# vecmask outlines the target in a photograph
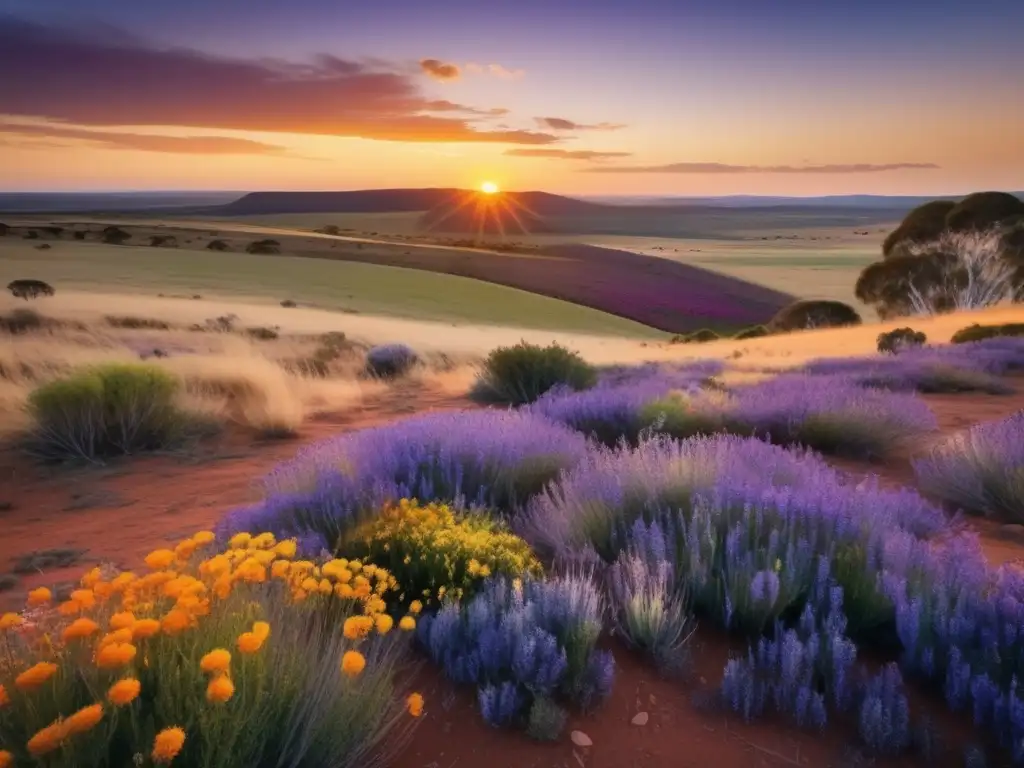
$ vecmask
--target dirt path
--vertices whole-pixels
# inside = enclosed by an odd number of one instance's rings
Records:
[[[396,387],[351,412],[323,416],[302,426],[298,438],[282,441],[257,441],[249,434],[230,433],[195,457],[145,457],[98,467],[76,469],[39,467],[8,451],[0,455],[0,574],[12,572],[18,559],[34,551],[61,549],[85,550],[79,559],[67,568],[23,574],[14,588],[0,592],[0,608],[22,605],[27,589],[77,579],[89,565],[104,561],[125,568],[138,568],[146,554],[159,546],[212,526],[227,510],[259,500],[258,481],[278,463],[291,457],[301,446],[343,433],[381,424],[416,413],[472,407],[472,403],[460,397]]]

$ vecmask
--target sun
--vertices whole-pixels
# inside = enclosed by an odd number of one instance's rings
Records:
[[[492,195],[499,192],[499,188],[497,184],[491,181],[486,181],[481,184],[480,189],[484,194]]]

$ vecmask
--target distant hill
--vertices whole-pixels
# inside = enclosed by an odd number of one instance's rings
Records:
[[[509,193],[497,195],[486,195],[475,193],[455,192],[442,202],[422,215],[418,222],[418,227],[422,232],[480,235],[507,235],[548,234],[558,231],[548,218],[551,210],[557,210],[561,207],[572,209],[579,208],[574,200],[541,193]]]
[[[807,197],[739,195],[712,197],[664,196],[585,196],[580,199],[608,205],[638,207],[648,206],[667,207],[692,206],[709,206],[717,208],[841,208],[845,209],[862,208],[880,210],[906,211],[935,199],[962,200],[966,195],[909,196],[895,196],[860,194]],[[1020,198],[1024,193],[1010,192]]]
[[[160,208],[173,211],[186,208],[219,206],[237,199],[243,192],[148,192],[142,192],[82,193],[0,193],[0,213],[81,213],[92,212],[113,213],[143,211]]]

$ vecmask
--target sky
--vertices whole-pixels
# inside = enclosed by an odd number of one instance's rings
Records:
[[[0,0],[0,191],[188,190],[317,190],[439,186],[476,187],[489,180],[506,189],[597,195],[816,195],[857,193],[935,195],[1024,188],[1024,4],[1018,0],[698,0],[174,0]]]

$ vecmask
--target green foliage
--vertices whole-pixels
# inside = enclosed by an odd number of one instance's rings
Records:
[[[736,340],[742,340],[758,338],[770,335],[768,328],[763,325],[756,325],[744,329],[738,332],[733,338]]]
[[[536,401],[539,397],[557,386],[563,386],[575,391],[585,390],[595,385],[598,378],[595,369],[579,355],[555,343],[545,347],[521,342],[513,346],[498,348],[492,351],[484,363],[483,368],[472,393],[475,398],[489,402],[522,405]]]
[[[774,316],[767,327],[773,332],[816,328],[826,328],[861,325],[862,319],[854,308],[842,302],[831,300],[800,300],[782,309]]]
[[[947,214],[945,220],[945,227],[954,231],[963,231],[982,230],[1001,225],[1024,214],[1024,202],[1009,193],[988,191],[971,194],[955,205]]]
[[[170,324],[166,322],[150,318],[131,316],[119,316],[107,315],[104,319],[110,327],[129,329],[170,330]]]
[[[21,279],[13,281],[7,285],[7,289],[16,298],[27,300],[36,298],[40,296],[53,296],[55,293],[55,289],[47,283],[43,281],[34,279]]]
[[[904,218],[898,227],[885,238],[882,248],[883,254],[886,258],[902,255],[902,247],[909,243],[927,242],[936,238],[947,228],[946,217],[957,205],[954,201],[936,200],[921,205],[911,210]]]
[[[281,246],[280,242],[273,239],[262,239],[248,244],[245,249],[248,254],[259,254],[264,255],[275,254],[279,254]]]
[[[115,363],[83,369],[38,387],[30,394],[28,408],[34,422],[33,434],[35,450],[49,458],[75,458],[94,459],[168,447],[181,437],[187,419],[174,404],[180,385],[177,379],[162,369],[150,365]]]
[[[876,341],[878,352],[894,354],[904,349],[923,346],[927,339],[926,335],[909,327],[902,327],[878,334]]]
[[[713,330],[705,328],[704,329],[700,329],[689,334],[685,337],[686,343],[704,343],[717,340],[721,338],[720,334]]]
[[[855,285],[855,295],[861,302],[873,306],[882,318],[897,317],[912,314],[910,295],[912,285],[922,290],[943,280],[957,260],[956,254],[938,253],[894,256],[867,266],[861,273]],[[954,308],[952,302],[943,305],[941,296],[934,301],[936,311],[950,311]]]
[[[219,252],[226,252],[230,250],[230,245],[224,240],[220,239],[216,239],[209,242],[206,247],[209,250]]]
[[[553,701],[545,697],[538,697],[533,702],[530,708],[527,726],[527,732],[530,737],[539,741],[556,741],[564,730],[567,720],[567,714],[565,710]]]
[[[998,325],[983,325],[975,323],[959,330],[951,336],[951,343],[957,344],[978,341],[990,338],[1013,336],[1024,336],[1024,323],[1014,323]]]
[[[470,597],[488,576],[500,574],[513,578],[540,574],[541,567],[525,541],[510,532],[500,523],[479,512],[457,515],[448,505],[436,503],[421,507],[416,501],[403,500],[396,505],[385,509],[379,517],[365,524],[340,543],[339,548],[346,556],[386,568],[403,586],[406,603],[418,598],[428,605],[448,595],[458,598]]]
[[[101,239],[103,243],[110,244],[120,245],[128,241],[131,237],[130,233],[116,226],[108,226],[101,232]]]

